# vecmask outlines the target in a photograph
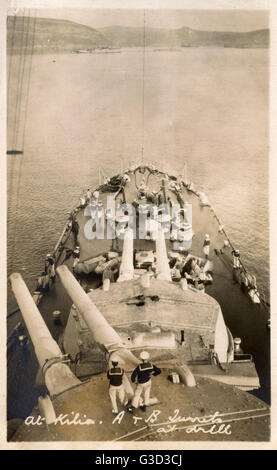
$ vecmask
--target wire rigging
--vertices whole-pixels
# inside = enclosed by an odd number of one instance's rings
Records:
[[[25,32],[25,23],[23,19],[22,32],[22,36],[25,40],[22,43],[22,47],[19,68],[19,73],[17,87],[17,98],[16,117],[13,143],[17,143],[21,123],[23,131],[22,142],[22,151],[24,151],[25,131],[26,129],[27,112],[29,97],[31,72],[34,47],[36,20],[36,15],[34,15],[33,23],[31,49],[29,54],[29,50],[28,52],[29,44],[30,29],[31,17],[29,12],[27,24],[27,29]],[[13,215],[14,219],[14,223],[11,231],[13,238],[11,253],[11,267],[13,270],[14,258],[14,254],[16,245],[17,231],[17,226],[18,220],[17,215],[19,203],[20,187],[24,152],[20,158],[17,179],[18,180],[14,181],[13,168],[14,161],[12,161],[12,167],[10,187],[10,196],[12,197],[14,193],[13,188],[15,183],[15,188],[14,207],[10,207],[10,215]],[[28,55],[30,58],[29,68],[27,74],[27,81],[25,99],[25,109],[23,112],[23,121],[21,122],[20,118],[22,113],[23,103],[22,97],[25,86],[24,82],[26,82],[26,59]],[[9,224],[9,217],[8,222]]]
[[[22,95],[22,89],[24,71],[23,67],[25,51],[24,37],[25,19],[25,9],[23,12],[22,28],[20,36],[20,42],[19,59],[18,72],[16,89],[15,96],[16,101],[15,105],[14,122],[13,126],[12,149],[16,150],[15,146],[17,139],[17,135],[21,111]]]
[[[24,151],[25,138],[26,124],[27,120],[27,116],[29,100],[29,95],[31,79],[31,75],[33,58],[34,49],[35,43],[36,23],[37,16],[37,12],[38,11],[34,10],[33,23],[33,27],[31,37],[32,37],[31,50],[30,57],[30,61],[27,80],[27,95],[26,99],[25,112],[23,120],[23,131],[22,150]]]
[[[146,43],[145,38],[146,40],[145,33],[145,10],[144,8],[143,23],[144,21],[143,32],[143,51],[142,70],[142,141],[141,156],[141,160],[143,163],[144,155],[144,115],[145,95],[145,49]]]
[[[9,108],[9,94],[11,75],[12,66],[14,55],[14,42],[15,36],[16,22],[17,18],[15,14],[14,16],[13,25],[12,24],[11,43],[10,58],[8,66],[8,74],[7,87],[7,91],[8,97],[7,95],[7,100],[8,110]],[[9,27],[9,21],[10,23],[9,16],[7,20],[7,24]]]
[[[28,52],[29,27],[30,25],[30,16],[28,16],[27,21],[27,31],[23,33],[23,41],[25,38],[25,46],[23,43],[23,57],[21,65],[21,73],[19,89],[19,94],[22,105],[23,103],[23,94],[24,88],[23,90],[25,72],[26,66],[26,59]],[[21,119],[21,115],[23,110],[23,106],[21,105],[18,109],[18,114],[17,125],[15,129],[15,136],[14,149],[18,148],[17,147],[18,140],[20,128]],[[24,151],[23,147],[21,151]]]
[[[11,147],[12,151],[16,150],[14,146],[16,137],[16,130],[18,126],[17,123],[19,118],[18,115],[18,111],[21,105],[20,87],[22,68],[22,63],[24,47],[23,41],[24,27],[24,20],[25,12],[23,9],[22,29],[20,37],[20,43],[19,56],[17,61],[15,60],[13,61],[14,67],[13,65],[14,70],[10,67],[9,74],[10,84],[7,90],[8,96],[12,96],[13,85],[11,80],[11,76],[17,72],[17,79],[15,87],[15,106],[11,106],[11,100],[8,101],[8,117],[11,112],[12,114],[12,109],[14,109],[14,119],[8,120],[8,133],[11,137]],[[9,223],[12,210],[12,205],[13,199],[15,178],[14,177],[15,166],[17,162],[17,158],[12,158],[11,165],[10,175],[9,180],[9,185],[8,208],[11,210],[8,213],[8,223]],[[14,46],[15,36],[17,36],[16,32],[15,21],[14,24],[12,43]],[[15,51],[12,47],[11,55],[15,56]],[[13,124],[10,129],[10,122],[13,122]],[[19,63],[17,67],[17,65],[19,59]]]

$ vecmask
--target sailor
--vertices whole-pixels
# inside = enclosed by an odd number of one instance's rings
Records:
[[[199,192],[200,201],[203,206],[210,206],[210,204],[208,199],[205,193],[203,192]]]
[[[79,206],[77,207],[84,208],[86,204],[86,200],[85,197],[82,197],[79,199],[80,203],[79,201]]]
[[[119,365],[119,359],[116,354],[112,354],[110,360],[111,358],[111,363],[112,367],[107,371],[107,378],[110,380],[109,393],[112,405],[112,414],[118,414],[117,396],[122,404],[127,405],[128,402],[127,397],[125,400],[125,391],[123,383],[123,379],[124,371]]]
[[[76,217],[72,218],[72,232],[77,236],[79,232],[79,225],[75,218]]]
[[[206,234],[205,237],[203,247],[203,251],[205,255],[205,256],[208,260],[209,256],[210,248],[210,238],[209,234]]]
[[[143,177],[139,185],[139,186],[137,194],[138,199],[140,200],[145,197],[146,197],[147,188],[145,180],[145,178]]]
[[[56,277],[55,264],[54,262],[49,269],[48,271],[49,275],[51,281],[54,282]]]
[[[187,189],[190,191],[195,191],[194,185],[192,182],[188,184]]]
[[[92,194],[91,190],[89,188],[87,189],[86,198],[86,202],[89,204],[91,200]]]
[[[79,246],[76,246],[76,247],[72,253],[73,261],[73,263],[72,268],[74,269],[77,264],[78,264],[80,256],[80,250]]]
[[[197,287],[196,287],[198,290],[199,291],[202,293],[205,293],[205,287],[203,283],[197,284]]]
[[[197,261],[194,257],[191,261],[190,267],[190,271],[188,273],[187,271],[187,267],[184,273],[185,277],[190,284],[194,284],[197,288],[198,283],[200,280],[200,275],[202,272],[202,271],[200,267],[197,263]],[[202,279],[201,282],[203,282]]]
[[[145,195],[147,203],[148,203],[156,204],[157,206],[157,201],[156,196],[154,190],[153,192],[149,191],[146,191]]]
[[[79,258],[80,256],[80,248],[77,244],[73,252],[73,257],[75,258]]]
[[[153,364],[148,361],[149,357],[149,353],[146,351],[141,351],[140,358],[142,359],[142,363],[139,364],[133,372],[131,376],[131,380],[133,383],[137,380],[137,385],[134,396],[132,400],[132,406],[128,410],[132,412],[134,408],[138,408],[139,403],[141,403],[141,398],[142,392],[144,395],[144,405],[139,407],[144,411],[149,404],[150,399],[151,383],[151,375],[158,376],[161,372],[161,370]]]
[[[122,258],[120,257],[116,257],[106,262],[100,263],[100,269],[96,269],[98,268],[98,265],[95,269],[96,274],[97,273],[101,273],[102,271],[102,281],[103,283],[105,279],[110,279],[110,282],[115,282],[115,279],[117,274],[119,270],[120,264]]]
[[[48,272],[51,268],[51,267],[54,263],[54,258],[50,253],[46,255],[45,262],[45,271]]]
[[[92,195],[93,201],[93,202],[98,203],[99,197],[99,191],[95,190],[97,191],[94,191]]]
[[[179,192],[181,189],[180,185],[176,182],[172,181],[168,184],[168,188],[172,191],[174,192],[175,191]]]
[[[159,202],[158,196],[159,190],[153,190],[152,193],[152,200],[155,205],[158,205],[158,200]]]
[[[130,178],[128,174],[126,173],[125,173],[122,178],[123,185],[124,184],[126,184],[130,182]]]
[[[247,278],[249,287],[251,290],[251,288],[256,290],[257,288],[257,283],[255,275],[250,275],[252,274],[247,273]]]
[[[232,251],[233,259],[233,268],[236,269],[240,267],[241,266],[240,257],[240,251],[237,249],[236,249]]]
[[[37,281],[37,285],[36,290],[40,292],[46,292],[48,289],[49,291],[49,285],[50,277],[49,275],[45,270],[39,277]]]
[[[181,278],[181,274],[182,264],[181,262],[176,262],[175,266],[171,269],[171,273],[172,281],[179,282]]]
[[[230,244],[228,240],[224,239],[223,245],[221,249],[220,248],[220,253],[223,254],[223,253],[226,248],[230,247]]]

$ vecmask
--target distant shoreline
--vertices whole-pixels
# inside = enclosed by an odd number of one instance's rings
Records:
[[[169,47],[163,46],[159,47],[151,46],[146,46],[146,50],[147,49],[159,52],[172,52],[181,51],[189,49],[204,49],[202,48],[215,49],[270,49],[270,46],[264,45],[235,46],[207,45],[200,45],[198,46],[194,45],[191,46],[185,46]],[[27,54],[45,55],[54,53],[57,54],[67,53],[70,54],[77,49],[58,48],[36,49],[32,50],[32,48],[15,48],[7,48],[6,51],[8,55],[17,55],[22,53]],[[124,50],[135,50],[142,49],[142,46],[134,46],[126,47],[126,46],[119,49]],[[86,54],[88,55],[99,54],[99,52],[95,52],[91,52]],[[85,53],[77,53],[73,55],[81,55]]]

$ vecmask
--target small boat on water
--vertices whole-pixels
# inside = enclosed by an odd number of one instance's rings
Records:
[[[46,256],[42,273],[32,296],[20,274],[15,273],[10,276],[11,286],[19,307],[21,320],[9,341],[17,341],[17,347],[10,347],[9,364],[14,364],[18,350],[36,354],[37,374],[32,387],[36,390],[37,402],[30,413],[15,429],[10,422],[10,439],[14,441],[95,441],[210,440],[215,433],[218,440],[265,441],[269,439],[269,405],[247,392],[260,388],[260,383],[251,352],[242,350],[243,340],[233,336],[226,324],[224,314],[231,308],[245,314],[254,309],[266,309],[267,305],[258,290],[255,279],[248,274],[239,252],[233,245],[205,194],[196,190],[184,175],[179,176],[168,173],[152,162],[131,163],[119,174],[103,178],[99,171],[99,186],[87,190],[69,216],[54,250]],[[134,383],[136,371],[148,370],[148,392],[143,394],[141,383]],[[112,391],[112,374],[120,376],[122,396],[117,401]],[[245,276],[242,290],[242,272]]]

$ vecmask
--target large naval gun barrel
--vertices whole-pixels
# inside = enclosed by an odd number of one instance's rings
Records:
[[[56,395],[81,383],[72,372],[67,364],[63,362],[64,357],[58,345],[51,335],[22,277],[19,273],[15,273],[10,276],[11,286],[17,301],[34,347],[35,352],[39,365],[44,376],[45,384],[51,396]]]
[[[134,234],[132,229],[128,228],[125,233],[124,238],[122,257],[121,265],[120,266],[120,271],[118,281],[119,282],[133,279],[134,274],[133,253],[133,238]]]
[[[121,338],[111,325],[107,321],[89,296],[85,292],[65,264],[56,268],[64,287],[76,307],[80,313],[91,332],[95,341],[104,345],[108,352],[117,351],[124,361],[127,360],[134,364],[138,364],[139,362],[135,356],[128,350],[122,342]]]
[[[167,253],[166,244],[162,227],[160,223],[158,223],[157,235],[156,242],[156,267],[157,279],[162,280],[166,280],[171,281],[171,275],[170,270]]]
[[[56,268],[62,282],[62,283],[77,309],[81,314],[88,327],[92,333],[95,341],[105,345],[108,350],[110,344],[121,344],[121,339],[115,330],[112,328],[93,302],[85,292],[69,270],[64,264]]]

